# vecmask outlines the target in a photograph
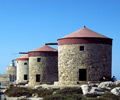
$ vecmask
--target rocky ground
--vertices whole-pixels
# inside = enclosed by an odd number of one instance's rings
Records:
[[[83,95],[94,94],[104,94],[104,93],[109,91],[110,92],[116,95],[120,96],[120,80],[113,82],[110,81],[98,83],[92,83],[88,84],[78,85],[72,86],[74,85],[69,86],[71,85],[67,86],[56,86],[52,85],[54,86],[50,85],[41,85],[33,87],[36,89],[43,88],[51,89],[51,88],[55,89],[53,88],[58,88],[73,87],[81,87],[83,92]]]
[[[70,86],[63,86],[47,85],[42,85],[36,86],[32,89],[40,90],[39,89],[44,89],[42,88],[49,90],[56,90],[51,93],[50,91],[50,94],[47,90],[47,93],[49,93],[49,96],[47,95],[49,99],[45,99],[46,100],[68,100],[70,99],[65,99],[67,97],[64,97],[64,99],[60,99],[61,98],[63,97],[61,96],[68,96],[67,98],[74,98],[70,100],[97,100],[95,99],[96,98],[101,98],[105,93],[109,93],[109,95],[113,95],[114,97],[115,98],[116,95],[116,98],[118,97],[119,99],[114,99],[113,98],[110,100],[120,100],[120,85],[120,80],[118,81],[112,82],[110,81],[98,83],[93,83],[80,85]],[[18,95],[20,96],[16,98],[20,98],[17,100],[23,100],[23,99],[25,100],[29,99],[30,100],[42,100],[43,97],[39,95],[41,94],[39,93],[38,92],[41,92],[39,91],[37,92],[35,93],[31,92],[31,97],[28,97],[24,95]],[[76,94],[79,97],[80,94],[82,96],[80,97],[81,99],[73,99],[76,98]],[[94,99],[87,99],[87,97],[95,97]],[[58,98],[56,96],[60,97],[59,98],[59,99],[52,99],[54,98]],[[72,96],[69,96],[67,95],[69,94],[71,95],[72,93]],[[99,99],[101,100],[106,100],[108,99]],[[76,91],[75,88],[79,88]],[[75,89],[68,89],[70,88],[74,88]],[[52,96],[54,97],[51,99],[50,99]],[[11,99],[6,99],[9,100],[13,100]],[[83,97],[85,99],[82,99]],[[30,92],[29,90],[28,93]],[[67,93],[68,91],[69,93]],[[74,96],[75,94],[75,98]],[[47,98],[46,96],[45,98]],[[22,99],[20,99],[21,97]],[[42,91],[44,92],[43,90]],[[7,93],[6,94],[7,96]],[[64,94],[66,95],[63,95]],[[98,100],[100,100],[98,99],[97,99]]]

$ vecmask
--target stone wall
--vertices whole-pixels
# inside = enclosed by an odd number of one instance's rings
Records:
[[[103,76],[110,77],[111,77],[111,69],[112,51],[112,47],[111,45],[103,44],[73,44],[71,45],[59,45],[58,48],[58,61],[59,79],[59,84],[64,85],[74,85],[78,83],[80,83],[79,78],[79,69],[86,69],[87,71],[87,81],[100,81],[100,80]],[[84,46],[84,51],[80,51],[80,46]]]
[[[4,85],[8,85],[9,83],[9,75],[5,74],[0,74],[0,84],[4,86]]]
[[[45,84],[54,83],[54,81],[58,81],[58,57],[56,56],[39,56],[35,57],[29,57],[29,78],[30,76],[29,81],[29,86],[33,86],[41,84]],[[36,82],[36,74],[40,74],[40,82]],[[39,62],[37,62],[37,58],[41,58],[41,61]]]
[[[29,80],[29,66],[29,61],[27,60],[20,60],[18,61],[17,62],[17,82],[24,82],[28,80]],[[27,77],[28,77],[28,79],[26,80],[24,80],[24,75],[27,75],[28,75]],[[25,64],[26,62],[26,66]]]
[[[16,80],[16,66],[8,66],[7,69],[7,75],[9,75],[9,81],[13,82],[14,81]]]
[[[16,75],[16,66],[8,66],[7,69],[7,74]]]

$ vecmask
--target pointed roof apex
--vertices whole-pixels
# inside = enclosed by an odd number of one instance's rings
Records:
[[[50,51],[57,52],[57,49],[55,49],[49,46],[45,45],[41,47],[31,51],[30,52],[43,51]]]
[[[85,24],[84,27],[85,28],[86,28]]]

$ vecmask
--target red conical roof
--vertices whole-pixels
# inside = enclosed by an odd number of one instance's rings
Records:
[[[26,55],[25,55],[21,57],[16,59],[17,61],[20,60],[29,60],[28,54]]]
[[[32,51],[29,52],[40,51],[57,51],[57,49],[55,49],[49,46],[45,45],[46,46],[43,46]]]
[[[105,36],[95,32],[89,29],[84,26],[84,28],[83,28],[68,35],[60,39],[69,38],[109,38]]]
[[[75,44],[85,44],[92,43],[103,44],[107,44],[112,45],[112,39],[100,34],[93,31],[89,29],[84,26],[85,27],[81,29],[66,36],[62,38],[58,39],[58,45],[62,45]]]

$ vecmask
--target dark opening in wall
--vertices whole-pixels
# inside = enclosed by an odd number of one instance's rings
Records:
[[[87,81],[87,70],[85,69],[79,69],[79,81]]]
[[[9,75],[10,83],[12,79],[10,78],[12,78],[11,75]]]
[[[24,65],[27,65],[27,63],[24,63]]]
[[[40,62],[41,60],[41,58],[37,58],[37,62]]]
[[[15,81],[16,79],[16,74],[15,76]]]
[[[24,80],[27,80],[28,78],[28,76],[26,75],[24,75]]]
[[[80,51],[84,51],[84,46],[80,46]]]
[[[36,82],[40,82],[40,74],[36,74]]]

